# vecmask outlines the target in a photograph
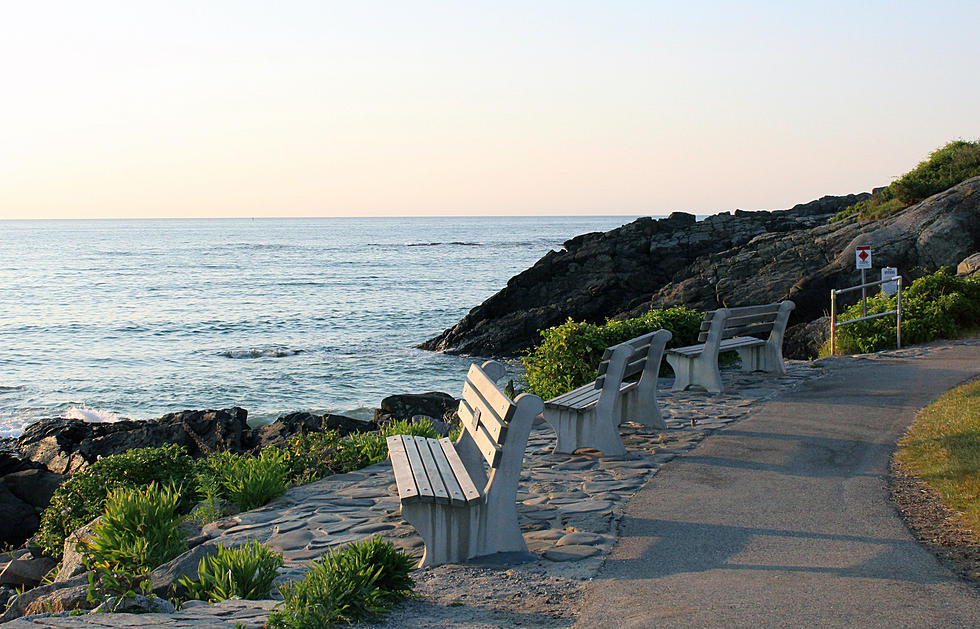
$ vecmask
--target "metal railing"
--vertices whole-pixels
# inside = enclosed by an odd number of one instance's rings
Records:
[[[893,314],[896,314],[896,338],[897,348],[901,349],[901,310],[902,276],[898,275],[895,277],[866,283],[842,289],[831,289],[831,295],[830,354],[835,355],[835,333],[836,329],[845,325],[859,322]],[[895,283],[897,287],[896,294],[897,298],[896,309],[841,322],[836,322],[836,295],[856,290],[862,290],[863,295],[866,287]],[[862,314],[866,313],[866,308],[862,307]]]

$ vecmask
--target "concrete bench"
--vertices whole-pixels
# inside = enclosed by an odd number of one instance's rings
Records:
[[[698,340],[699,344],[667,350],[666,359],[673,369],[676,377],[673,390],[684,390],[691,386],[700,386],[711,392],[717,393],[723,390],[718,363],[718,353],[733,350],[738,352],[744,371],[764,371],[781,375],[785,374],[781,348],[788,317],[796,304],[789,300],[778,303],[746,307],[724,308],[706,313]],[[763,339],[758,337],[766,334],[767,338]]]
[[[557,433],[557,444],[554,451],[560,453],[570,453],[580,448],[590,447],[599,450],[608,456],[619,456],[626,453],[617,427],[624,421],[630,420],[653,427],[667,428],[656,401],[657,378],[665,345],[673,336],[668,330],[658,330],[606,349],[600,363],[596,381],[544,402],[543,417]],[[640,373],[639,381],[627,381]]]
[[[506,374],[500,362],[488,361],[481,366],[472,365],[469,370],[458,412],[463,428],[457,441],[399,435],[388,437],[387,442],[404,518],[417,528],[426,546],[418,567],[462,562],[472,558],[502,552],[528,552],[517,519],[516,493],[531,424],[543,409],[539,396],[521,394],[512,402],[494,383]]]

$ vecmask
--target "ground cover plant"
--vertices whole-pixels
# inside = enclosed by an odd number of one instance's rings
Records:
[[[960,513],[963,522],[973,533],[976,540],[980,542],[980,381],[974,381],[948,392],[922,412],[899,443],[896,460],[903,468],[936,490],[945,505],[949,508]]]
[[[179,582],[187,591],[189,598],[207,601],[212,603],[233,598],[256,600],[268,597],[274,580],[283,564],[283,556],[268,547],[257,542],[249,542],[237,548],[226,548],[219,542],[216,554],[202,559],[198,566],[197,581],[186,577],[181,578]]]
[[[376,620],[388,612],[394,604],[410,595],[413,581],[410,575],[414,560],[378,538],[353,543],[336,553],[331,552],[319,562],[314,562],[306,576],[299,581],[287,583],[280,590],[284,598],[281,606],[270,615],[266,626],[272,629],[325,629],[340,623],[352,623],[363,620]]]
[[[126,595],[141,590],[150,571],[180,554],[187,548],[183,532],[178,527],[180,520],[178,510],[181,499],[181,490],[172,486],[162,487],[153,481],[144,488],[117,487],[111,491],[105,502],[105,511],[101,520],[93,528],[92,536],[78,545],[87,567],[93,571],[90,575],[90,602],[96,602],[103,594]]]
[[[197,498],[193,495],[195,463],[182,447],[172,444],[156,448],[143,448],[130,450],[125,453],[101,458],[85,470],[75,473],[56,490],[49,505],[42,514],[40,528],[34,539],[50,556],[61,557],[65,537],[103,513],[107,497],[112,490],[119,487],[136,488],[145,486],[152,482],[178,487],[181,491],[179,506],[181,510],[189,509]]]
[[[917,279],[902,293],[902,345],[922,343],[941,338],[954,338],[977,327],[980,322],[980,277],[956,277],[944,268],[932,274]],[[839,353],[867,353],[896,347],[895,316],[887,315],[879,318],[848,325],[837,330],[835,342]],[[895,310],[898,298],[880,293],[867,299],[868,315]],[[861,318],[861,307],[859,302],[840,314],[840,321]],[[829,343],[820,353],[825,356],[829,351]]]
[[[846,208],[832,218],[830,222],[836,222],[857,215],[860,220],[876,220],[887,216],[945,190],[967,179],[980,175],[980,142],[954,141],[933,152],[930,157],[871,197]]]
[[[667,347],[678,347],[695,343],[704,314],[689,308],[679,306],[661,310],[652,310],[637,318],[610,320],[602,325],[569,320],[563,324],[541,331],[542,342],[530,350],[521,360],[525,370],[525,382],[529,391],[545,399],[549,399],[595,380],[596,371],[604,351],[608,347],[659,329],[667,329],[674,335]]]

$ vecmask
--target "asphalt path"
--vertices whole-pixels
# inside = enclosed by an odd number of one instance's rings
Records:
[[[704,440],[697,448],[668,464],[627,504],[619,541],[586,591],[577,627],[892,627],[980,627],[980,592],[965,583],[916,542],[891,502],[887,484],[889,459],[898,440],[922,408],[950,388],[980,374],[980,345],[939,346],[918,357],[832,360],[826,376],[807,382],[767,403],[757,414]]]

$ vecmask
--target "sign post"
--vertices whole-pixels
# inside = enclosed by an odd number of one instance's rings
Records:
[[[866,270],[872,268],[871,250],[870,246],[857,246],[855,249],[856,268],[861,271],[861,283],[863,286],[866,282]],[[862,317],[867,316],[866,295],[866,288],[862,287]]]

